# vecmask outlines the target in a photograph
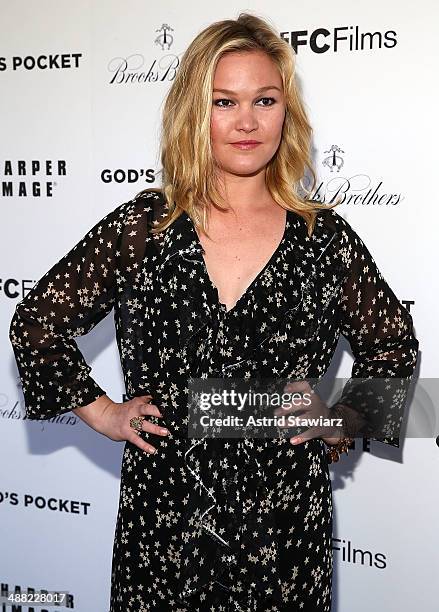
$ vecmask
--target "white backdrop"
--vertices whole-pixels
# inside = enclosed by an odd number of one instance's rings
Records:
[[[161,185],[157,142],[162,104],[186,46],[201,29],[214,20],[237,17],[239,10],[250,10],[270,19],[285,39],[298,42],[298,74],[314,131],[314,159],[321,184],[317,195],[329,202],[334,193],[346,193],[346,201],[337,209],[363,238],[391,287],[412,314],[421,350],[419,376],[436,377],[438,336],[435,302],[438,298],[436,229],[438,220],[434,184],[438,130],[436,107],[438,96],[436,27],[439,10],[434,0],[419,0],[415,6],[391,0],[317,2],[313,0],[253,1],[241,6],[229,0],[202,7],[192,0],[185,3],[101,0],[41,0],[34,2],[1,0],[0,93],[0,216],[2,228],[0,282],[0,471],[0,520],[1,528],[0,581],[3,590],[32,588],[70,591],[72,608],[82,612],[108,610],[112,545],[116,518],[122,446],[96,433],[70,413],[53,422],[25,420],[17,373],[7,332],[14,308],[30,287],[106,213],[147,186]],[[400,450],[372,442],[368,450],[357,448],[332,469],[334,494],[334,612],[436,611],[439,537],[435,520],[439,498],[439,450],[434,438],[408,439]],[[111,315],[79,342],[98,382],[115,401],[121,401],[123,387]],[[330,373],[349,377],[352,359],[342,338]],[[335,167],[329,150],[338,150]]]

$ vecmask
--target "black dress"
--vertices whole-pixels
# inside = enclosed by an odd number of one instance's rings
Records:
[[[204,265],[203,251],[190,217],[185,213],[156,238],[147,231],[166,212],[163,196],[150,190],[117,207],[93,227],[76,246],[45,275],[17,307],[11,325],[10,336],[22,381],[27,418],[46,419],[90,403],[105,393],[94,380],[73,338],[87,333],[114,308],[116,334],[128,399],[150,393],[165,418],[149,417],[152,422],[165,425],[171,432],[167,438],[145,432],[141,435],[159,449],[153,456],[126,442],[122,466],[119,509],[114,542],[110,612],[188,611],[331,611],[332,550],[332,495],[324,442],[318,438],[293,447],[288,438],[192,439],[188,437],[188,378],[215,377],[320,378],[327,372],[341,332],[349,341],[355,358],[352,377],[412,377],[419,347],[413,331],[411,317],[384,280],[368,250],[350,225],[336,211],[321,211],[312,238],[308,237],[303,219],[289,210],[283,238],[270,260],[229,312],[220,301]],[[398,438],[382,437],[381,441],[398,447]]]

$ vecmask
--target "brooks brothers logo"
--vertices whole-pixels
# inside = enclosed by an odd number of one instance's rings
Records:
[[[352,541],[333,537],[332,540],[333,543],[332,548],[334,551],[338,551],[338,559],[344,562],[351,563],[364,566],[375,567],[379,569],[385,569],[387,565],[386,555],[382,553],[372,553],[371,551],[352,547]]]
[[[0,57],[0,71],[5,71],[9,69],[16,71],[46,70],[75,69],[80,67],[80,61],[83,55],[82,53],[56,53],[52,54],[44,54],[36,56],[31,55],[25,56]]]
[[[80,424],[80,420],[73,411],[65,412],[49,419],[41,420],[27,419],[25,412],[24,400],[10,397],[5,393],[0,393],[0,419],[6,420],[27,421],[32,424],[33,427],[39,427],[42,432],[45,428],[45,424],[50,423],[60,425],[64,425],[75,426]],[[21,389],[21,382],[18,378],[17,389]]]
[[[22,397],[22,386],[20,378],[17,376],[16,385],[17,389],[20,390],[20,395],[21,399],[11,398],[5,393],[0,392],[0,419],[19,420],[27,421],[34,427],[40,427],[42,432],[45,428],[45,424],[48,423],[73,426],[79,425],[82,421],[74,412],[70,411],[59,414],[51,418],[42,420],[34,419],[27,419],[25,411],[24,399]],[[123,393],[121,401],[128,401],[129,397],[124,394]]]
[[[0,160],[0,197],[12,197],[16,196],[23,197],[52,197],[54,189],[58,183],[56,179],[67,176],[66,160],[26,160],[22,159],[10,160]]]
[[[325,154],[329,153],[329,156],[324,159],[322,163],[325,167],[329,168],[332,173],[335,169],[338,173],[344,164],[344,159],[337,153],[345,153],[336,145],[332,145],[329,150],[325,151]]]
[[[174,40],[173,35],[169,33],[175,31],[167,24],[162,24],[162,26],[155,31],[160,33],[159,34],[154,41],[154,43],[160,46],[162,50],[169,50]]]
[[[176,71],[179,65],[179,59],[177,55],[170,53],[157,58],[150,59],[139,53],[135,53],[125,57],[116,57],[111,59],[108,64],[108,70],[112,75],[109,82],[110,84],[121,85],[156,82],[171,81],[175,78]],[[159,47],[161,51],[169,51],[174,41],[174,36],[170,33],[175,30],[167,24],[162,24],[162,26],[155,31],[159,33],[153,42]]]
[[[323,203],[330,204],[338,200],[347,205],[361,205],[365,206],[374,205],[378,206],[397,205],[405,198],[401,193],[393,192],[388,192],[383,189],[383,181],[375,179],[364,173],[359,173],[348,176],[344,176],[339,172],[345,167],[345,162],[344,158],[345,152],[342,148],[333,143],[324,153],[324,157],[322,161],[322,166],[328,171],[330,176],[327,180],[323,180],[319,183],[312,196],[316,200]]]
[[[397,44],[397,35],[396,31],[390,30],[383,32],[379,31],[369,32],[362,32],[357,24],[348,26],[340,26],[329,29],[322,27],[311,30],[298,30],[289,32],[285,31],[280,33],[280,36],[290,44],[298,54],[299,47],[309,47],[312,52],[319,54],[328,52],[375,51],[385,48],[389,49],[394,48]]]

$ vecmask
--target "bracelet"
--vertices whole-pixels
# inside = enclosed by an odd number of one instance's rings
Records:
[[[355,431],[358,424],[358,415],[350,408],[338,403],[332,407],[332,413],[338,417],[343,419],[342,438],[335,445],[326,445],[328,446],[326,454],[328,463],[338,462],[341,453],[346,452],[348,455],[348,450],[354,439],[352,436]]]
[[[343,437],[339,442],[334,445],[330,445],[326,452],[328,463],[338,462],[341,453],[346,452],[348,455],[348,450],[350,446],[353,442],[353,439],[348,437]]]

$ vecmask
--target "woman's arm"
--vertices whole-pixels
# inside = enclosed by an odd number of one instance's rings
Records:
[[[16,308],[10,326],[10,338],[22,384],[27,419],[47,419],[79,407],[95,405],[88,409],[88,414],[100,407],[102,402],[94,403],[101,397],[105,401],[105,392],[90,375],[91,368],[85,361],[74,339],[86,334],[111,311],[115,302],[119,255],[118,247],[123,230],[128,225],[134,236],[137,219],[143,213],[135,214],[135,200],[120,205],[102,219],[59,261],[43,276]],[[133,256],[142,257],[143,253],[134,252]],[[139,246],[143,242],[137,238]]]
[[[115,403],[105,394],[96,399],[91,404],[71,409],[75,414],[88,425],[96,431],[101,432],[101,423],[107,409]]]
[[[347,221],[335,213],[337,222],[341,227],[342,239],[340,253],[347,267],[348,273],[344,286],[341,307],[341,332],[349,341],[354,357],[351,378],[345,386],[336,407],[349,406],[357,412],[359,424],[363,419],[375,425],[379,423],[380,431],[393,431],[392,435],[370,436],[377,440],[399,448],[399,432],[409,385],[416,365],[418,354],[418,341],[415,336],[412,317],[397,298],[383,277],[367,247]],[[351,410],[347,418],[355,425]]]

